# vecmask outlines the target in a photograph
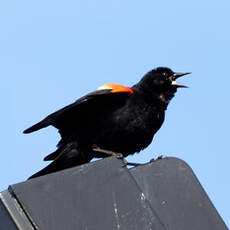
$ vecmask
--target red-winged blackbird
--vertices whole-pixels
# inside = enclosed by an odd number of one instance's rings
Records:
[[[51,125],[57,128],[62,138],[57,145],[58,149],[54,152],[44,158],[45,161],[53,160],[53,162],[43,169],[29,178],[32,178],[86,163],[95,157],[99,158],[108,156],[106,152],[121,153],[125,157],[140,151],[148,146],[151,142],[155,134],[161,126],[164,120],[165,112],[169,102],[173,97],[179,87],[187,87],[176,82],[176,79],[189,73],[175,73],[170,68],[160,67],[149,72],[135,85],[130,88],[116,84],[106,84],[95,91],[79,99],[75,102],[67,106],[48,116],[40,122],[25,130],[24,133],[30,133]]]

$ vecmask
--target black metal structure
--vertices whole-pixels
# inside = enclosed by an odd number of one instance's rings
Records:
[[[175,158],[166,158],[159,160],[140,166],[129,169],[125,167],[122,161],[112,157],[80,166],[37,178],[21,183],[12,185],[6,190],[0,193],[0,230],[32,230],[36,229],[43,230],[114,230],[208,230],[224,230],[228,229],[214,207],[189,166],[184,162]]]

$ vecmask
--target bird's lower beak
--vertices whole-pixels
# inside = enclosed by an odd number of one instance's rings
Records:
[[[176,83],[176,79],[182,77],[182,76],[190,74],[192,72],[184,72],[182,73],[174,73],[173,76],[172,85],[176,86],[178,88],[188,88],[188,87],[177,82]]]

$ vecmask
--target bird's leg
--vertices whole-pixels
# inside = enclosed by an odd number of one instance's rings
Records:
[[[123,159],[123,157],[124,159],[123,154],[114,152],[110,150],[106,150],[99,147],[95,145],[92,146],[93,151],[94,151],[98,152],[103,153],[109,156],[114,156],[118,158],[119,159]]]
[[[114,152],[110,150],[103,149],[94,144],[92,147],[92,150],[98,152],[103,153],[109,156],[114,156],[119,159],[123,159],[124,160],[123,154],[115,152]]]
[[[94,151],[103,153],[109,156],[114,156],[118,158],[118,159],[122,159],[125,165],[134,166],[138,166],[142,164],[136,163],[127,162],[124,157],[122,153],[112,152],[114,151],[102,149],[96,145],[93,145],[92,148]]]

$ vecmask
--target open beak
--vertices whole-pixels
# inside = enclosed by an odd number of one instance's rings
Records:
[[[182,73],[174,73],[172,77],[172,85],[176,86],[178,88],[188,88],[188,87],[177,82],[176,83],[176,79],[188,74],[191,74],[191,72],[186,72]]]

